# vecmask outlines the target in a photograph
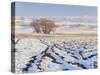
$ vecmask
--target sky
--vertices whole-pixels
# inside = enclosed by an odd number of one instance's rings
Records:
[[[93,6],[86,6],[72,5],[68,5],[56,4],[52,4],[38,3],[24,2],[16,2],[15,4],[16,16],[21,16],[25,17],[32,16],[95,16],[96,18],[97,14],[97,7]]]

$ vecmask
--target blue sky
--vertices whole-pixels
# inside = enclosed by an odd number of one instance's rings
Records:
[[[76,5],[78,6],[74,5],[63,5],[59,4],[61,5],[57,4],[50,4],[38,3],[24,2],[16,2],[16,16],[22,16],[26,17],[31,16],[97,16],[97,7],[91,6],[80,6]]]

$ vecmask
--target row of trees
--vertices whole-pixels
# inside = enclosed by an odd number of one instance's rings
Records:
[[[39,19],[32,22],[31,24],[36,32],[38,33],[51,34],[49,33],[54,32],[54,30],[57,26],[54,21],[48,19],[42,18],[43,19]]]

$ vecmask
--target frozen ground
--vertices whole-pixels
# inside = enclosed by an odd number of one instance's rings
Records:
[[[97,41],[96,36],[80,36],[76,37],[70,36],[71,37],[57,36],[52,37],[40,36],[35,36],[37,37],[32,37],[18,38],[18,36],[15,40],[15,48],[13,52],[15,52],[15,72],[18,73],[26,73],[35,72],[52,71],[69,70],[73,70],[90,69],[97,68]]]

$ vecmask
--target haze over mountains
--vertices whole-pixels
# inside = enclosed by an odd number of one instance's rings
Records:
[[[96,32],[97,30],[97,21],[96,17],[92,16],[69,16],[65,17],[59,16],[55,16],[47,17],[49,16],[41,17],[43,16],[31,17],[21,17],[17,16],[16,18],[15,16],[15,22],[16,26],[15,24],[16,30],[16,31],[21,33],[22,32],[35,32],[33,27],[31,25],[32,22],[37,19],[44,18],[49,19],[55,22],[55,23],[58,27],[55,29],[55,33],[60,33],[75,32]]]
[[[91,24],[96,24],[97,22],[97,17],[93,16],[64,16],[66,17],[60,16],[37,16],[33,17],[35,16],[24,17],[16,16],[16,20],[19,21],[32,20],[43,18],[46,18],[54,21],[60,23],[64,22],[69,23],[74,23],[78,24],[86,22],[86,23]]]

